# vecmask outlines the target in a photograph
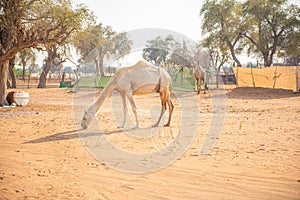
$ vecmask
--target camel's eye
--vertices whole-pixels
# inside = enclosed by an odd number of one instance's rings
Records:
[[[84,118],[83,116],[83,120],[86,120],[85,116]]]

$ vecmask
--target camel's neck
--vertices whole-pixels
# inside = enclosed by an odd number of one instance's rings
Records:
[[[105,100],[112,92],[115,88],[113,81],[110,81],[106,86],[101,92],[99,96],[96,100],[89,108],[87,111],[89,114],[94,115],[96,114],[103,104]]]

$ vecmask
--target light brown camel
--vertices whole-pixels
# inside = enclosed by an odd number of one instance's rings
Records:
[[[124,68],[119,69],[116,73],[107,84],[95,102],[85,111],[81,124],[82,128],[87,128],[89,124],[97,113],[107,97],[114,91],[119,92],[121,96],[123,105],[123,122],[120,128],[124,128],[126,119],[127,110],[126,101],[126,97],[127,97],[131,105],[134,115],[135,113],[136,124],[135,128],[139,128],[139,122],[137,114],[137,109],[135,103],[133,99],[133,95],[139,95],[148,94],[154,92],[159,92],[160,94],[162,108],[161,113],[157,122],[154,126],[158,126],[161,119],[166,110],[166,104],[168,104],[169,110],[169,115],[168,122],[164,125],[169,127],[171,120],[172,113],[174,107],[170,97],[170,90],[172,82],[169,75],[163,68],[155,66],[143,60],[132,66]]]
[[[201,66],[197,65],[194,65],[193,70],[194,77],[195,81],[195,89],[199,95],[201,90],[201,85],[203,85],[204,90],[204,94],[206,94],[206,83],[205,78],[206,74],[204,70]]]

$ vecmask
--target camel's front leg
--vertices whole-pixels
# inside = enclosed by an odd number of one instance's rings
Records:
[[[195,76],[194,78],[194,91],[197,92],[198,92],[198,80]]]
[[[133,99],[133,97],[131,93],[127,93],[127,98],[128,98],[132,108],[132,110],[135,115],[136,122],[136,126],[133,128],[139,128],[140,126],[137,114],[137,109],[135,103]]]
[[[126,98],[124,94],[121,94],[121,96],[123,107],[123,122],[121,126],[118,127],[120,128],[124,128],[125,126],[126,119],[127,113],[127,111]]]
[[[156,124],[153,125],[153,127],[154,127],[158,126],[160,122],[162,117],[166,110],[166,101],[167,103],[166,95],[163,91],[160,95],[161,97],[161,103],[162,107],[161,111],[160,116]]]

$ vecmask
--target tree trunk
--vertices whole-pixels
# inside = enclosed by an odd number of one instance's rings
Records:
[[[45,67],[44,67],[39,79],[38,89],[39,88],[46,88],[46,78],[48,74],[51,69],[51,66],[53,62],[57,56],[57,48],[55,46],[51,46],[53,47],[49,47],[51,48],[47,50],[48,54],[48,57],[45,64]]]
[[[46,88],[46,78],[51,68],[51,64],[52,64],[51,58],[48,57],[48,58],[41,74],[39,80],[38,88]]]
[[[268,56],[267,54],[263,54],[264,64],[265,67],[270,67]]]
[[[25,65],[23,65],[22,80],[23,78],[24,84],[25,82]]]
[[[236,63],[238,67],[241,67],[241,63],[240,62],[236,56],[235,54],[234,47],[233,46],[229,44],[229,48],[233,59]]]
[[[9,71],[8,73],[7,77],[8,76],[7,80],[6,85],[7,88],[11,88],[11,84],[9,78]]]
[[[220,69],[222,65],[219,65],[218,69],[217,67],[216,80],[216,87],[219,88],[220,72]]]
[[[100,55],[99,58],[99,63],[100,75],[102,76],[106,75],[104,73],[104,55]]]
[[[96,67],[95,72],[96,70],[96,75],[99,76],[100,72],[99,66],[98,59],[94,59],[95,65]]]
[[[6,91],[7,87],[6,83],[7,85],[8,72],[9,60],[5,60],[7,61],[0,61],[0,78],[1,76],[0,83],[0,107],[4,106],[6,101]]]
[[[9,69],[9,74],[12,82],[11,83],[11,88],[16,88],[16,76],[14,72],[15,59],[15,55],[13,58],[9,60],[9,67],[8,71]]]

